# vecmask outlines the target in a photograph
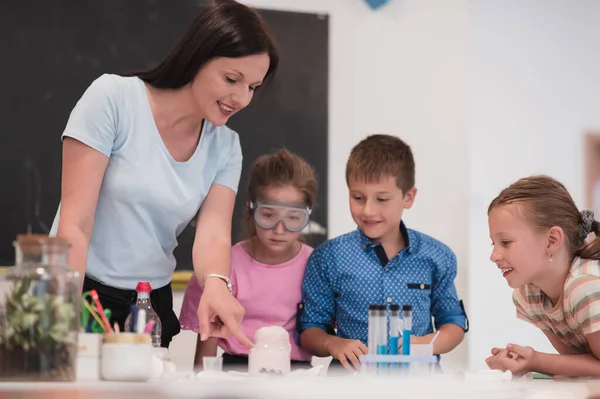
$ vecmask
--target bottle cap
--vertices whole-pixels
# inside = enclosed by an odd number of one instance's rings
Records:
[[[400,307],[398,304],[391,304],[390,307],[390,311],[399,311]]]
[[[412,306],[410,305],[403,305],[402,310],[405,311],[412,311]]]
[[[386,309],[386,305],[382,304],[378,305],[378,310],[383,311],[387,310]]]
[[[368,308],[370,310],[376,310],[378,309],[378,305],[374,304],[370,304]]]
[[[152,291],[151,284],[148,282],[138,282],[136,289],[136,292],[141,293],[139,292],[149,293]]]

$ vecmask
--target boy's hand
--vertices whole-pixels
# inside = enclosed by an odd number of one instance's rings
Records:
[[[332,336],[326,341],[325,346],[332,357],[340,361],[344,368],[350,371],[354,371],[360,368],[359,356],[369,353],[367,347],[359,340],[346,339],[334,336]]]

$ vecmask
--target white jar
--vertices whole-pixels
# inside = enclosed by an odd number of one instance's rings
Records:
[[[255,376],[264,373],[268,373],[285,375],[290,373],[291,365],[291,347],[289,334],[284,328],[277,326],[262,327],[255,333],[255,344],[249,353],[248,373]]]
[[[114,334],[105,334],[103,338],[101,361],[101,374],[103,379],[109,381],[146,381],[153,377],[153,350],[150,335],[146,334],[128,333],[116,333]]]

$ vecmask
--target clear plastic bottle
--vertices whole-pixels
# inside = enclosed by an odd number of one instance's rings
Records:
[[[132,323],[133,313],[129,314],[125,322],[125,332],[132,332],[143,333],[143,329],[150,321],[154,321],[154,325],[150,333],[153,347],[161,347],[161,338],[162,326],[159,318],[153,308],[150,300],[151,286],[149,282],[139,282],[136,287],[137,295],[136,305],[137,309],[136,320]]]

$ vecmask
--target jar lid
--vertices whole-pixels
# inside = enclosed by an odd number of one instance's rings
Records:
[[[149,334],[131,333],[125,332],[121,333],[103,334],[103,343],[126,344],[149,344],[152,342]]]
[[[42,246],[67,247],[71,246],[68,241],[62,237],[50,236],[42,234],[18,234],[16,237],[16,243],[20,246],[23,251],[28,252],[35,252],[39,247],[40,252]]]

